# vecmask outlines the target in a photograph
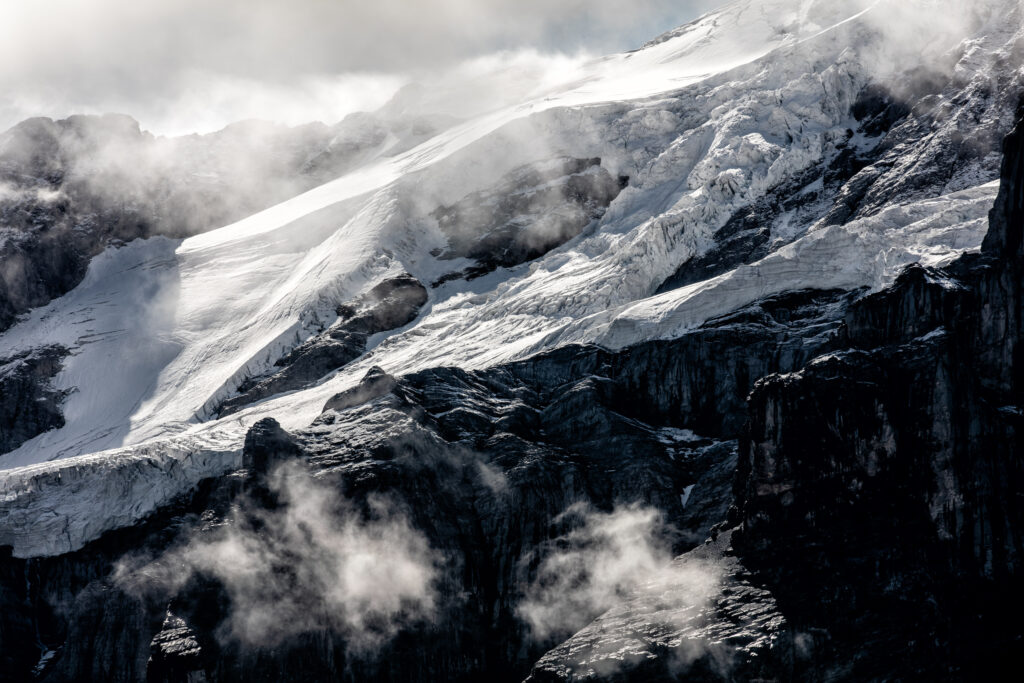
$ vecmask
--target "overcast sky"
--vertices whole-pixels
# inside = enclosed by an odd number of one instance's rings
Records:
[[[233,120],[256,117],[295,123],[313,120],[336,121],[351,111],[379,107],[403,81],[448,69],[467,60],[501,51],[535,51],[541,55],[599,55],[637,47],[652,37],[696,17],[725,0],[276,0],[0,0],[0,130],[30,115],[62,116],[77,112],[117,111],[133,115],[148,129],[165,134],[216,129]]]

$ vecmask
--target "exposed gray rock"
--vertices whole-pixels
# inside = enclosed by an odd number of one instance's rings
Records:
[[[5,453],[16,448],[26,441],[44,432],[63,426],[64,422],[61,405],[65,397],[65,392],[53,388],[51,381],[60,370],[63,358],[68,354],[63,347],[50,346],[37,348],[10,358],[0,359],[0,453]]]
[[[731,533],[722,534],[714,541],[678,558],[661,579],[638,588],[636,592],[540,659],[527,679],[528,683],[580,683],[586,681],[710,681],[774,679],[780,670],[790,669],[794,654],[788,624],[770,592],[757,584],[757,579],[745,568],[730,545]]]
[[[767,647],[750,649],[747,637],[705,637],[697,627],[716,618],[680,618],[657,590],[643,590],[543,657],[530,677],[535,681],[614,680],[928,680],[999,679],[1015,667],[1014,653],[1022,639],[1018,621],[1024,509],[1019,492],[1024,480],[1019,450],[1024,384],[1020,350],[1024,301],[1024,132],[1020,127],[1006,141],[1000,192],[981,255],[968,255],[944,270],[910,266],[890,288],[847,306],[842,327],[833,331],[829,350],[794,372],[770,374],[756,383],[749,399],[749,422],[740,441],[731,551],[754,590],[736,592],[735,610],[767,616],[752,632],[771,640]],[[741,631],[745,618],[735,615],[724,623]],[[870,190],[852,205],[868,211]],[[890,116],[880,101],[875,116]],[[886,174],[877,169],[869,186]],[[919,187],[938,180],[921,177]]]
[[[338,307],[339,320],[326,331],[306,341],[275,362],[275,367],[281,368],[264,377],[252,378],[243,383],[239,389],[239,395],[226,400],[219,409],[219,416],[230,415],[243,407],[268,397],[307,386],[348,364],[363,354],[370,336],[402,327],[415,320],[428,297],[426,289],[411,275],[404,274],[383,281],[357,300]]]
[[[288,435],[272,419],[256,423],[248,434],[242,462],[248,471],[206,482],[189,500],[153,515],[146,526],[109,534],[78,552],[36,563],[40,589],[61,595],[61,604],[81,605],[57,616],[44,598],[19,603],[3,624],[18,642],[29,642],[37,623],[50,623],[46,647],[59,650],[48,670],[55,681],[88,665],[100,650],[85,634],[108,626],[101,614],[137,619],[137,608],[147,613],[124,650],[149,659],[153,677],[167,670],[196,671],[191,654],[180,662],[163,647],[195,641],[202,652],[202,671],[211,680],[309,680],[351,675],[362,680],[521,680],[542,653],[572,631],[535,639],[515,612],[535,566],[523,561],[567,530],[561,513],[581,501],[608,512],[617,504],[642,503],[662,509],[673,530],[667,541],[679,553],[700,544],[727,513],[745,396],[759,373],[792,369],[828,346],[842,321],[848,296],[833,292],[807,292],[765,301],[677,340],[649,343],[615,353],[593,347],[571,347],[486,371],[438,368],[398,378],[372,370],[357,389],[333,399],[310,429]],[[222,626],[228,614],[222,587],[207,577],[168,590],[148,577],[161,576],[160,556],[181,543],[232,522],[234,509],[248,509],[253,526],[284,503],[269,490],[263,473],[285,460],[304,466],[316,481],[361,506],[385,496],[400,506],[445,560],[436,622],[415,625],[372,656],[349,652],[343,635],[329,625],[298,634],[270,650],[225,641]],[[132,582],[116,581],[111,568],[124,555],[133,560]],[[133,586],[158,588],[144,603],[122,597]],[[164,627],[169,603],[190,632]],[[0,569],[24,572],[25,561],[10,559]],[[111,680],[135,680],[126,670],[117,670]],[[89,601],[70,602],[90,585]],[[753,589],[739,588],[729,595],[747,594]],[[96,605],[97,595],[111,604]]]
[[[510,267],[537,258],[580,234],[587,226],[600,217],[628,182],[627,178],[613,179],[601,165],[601,159],[561,158],[517,169],[508,174],[497,187],[487,191],[470,194],[452,206],[441,207],[433,213],[440,228],[448,238],[448,249],[435,254],[442,259],[470,258],[478,263],[464,272],[447,274],[433,286],[458,277],[476,278],[500,267]]]
[[[342,411],[378,398],[392,391],[397,385],[395,378],[388,374],[381,368],[374,366],[366,374],[357,386],[333,396],[324,406],[324,410]]]
[[[267,473],[277,464],[290,457],[294,457],[301,452],[294,439],[272,418],[265,418],[255,423],[247,432],[243,449],[243,466],[252,473],[263,475]]]
[[[848,310],[845,337],[850,348],[817,359],[796,373],[768,376],[752,391],[749,436],[742,446],[737,517],[744,525],[736,540],[740,553],[754,557],[794,626],[824,634],[830,652],[813,670],[815,679],[837,675],[824,662],[849,661],[844,678],[993,677],[1013,665],[1008,654],[1020,641],[1020,630],[1012,626],[1021,597],[1018,574],[1024,551],[1024,506],[1018,493],[1024,481],[1019,451],[1024,389],[1020,357],[1024,255],[1021,250],[1024,186],[1024,132],[1019,128],[1007,139],[1002,183],[981,255],[967,256],[943,271],[912,267],[889,290],[859,301]],[[791,561],[794,548],[800,548],[801,564]],[[858,615],[840,626],[839,614]],[[892,633],[904,634],[896,651]]]
[[[194,631],[184,619],[168,611],[161,630],[154,636],[150,646],[151,652],[146,671],[146,680],[150,683],[204,683],[208,682],[203,663],[203,651]]]

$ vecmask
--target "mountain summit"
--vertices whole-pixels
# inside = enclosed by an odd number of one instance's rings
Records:
[[[587,62],[565,79],[467,118],[415,112],[413,88],[379,112],[293,129],[248,122],[206,137],[152,138],[126,117],[30,119],[0,136],[0,680],[514,680],[547,681],[968,679],[1001,674],[1022,634],[1014,624],[1024,511],[1021,501],[1021,196],[1024,8],[1018,2],[739,0],[627,53]]]

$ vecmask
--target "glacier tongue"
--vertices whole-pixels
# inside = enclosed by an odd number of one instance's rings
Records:
[[[440,365],[482,368],[569,343],[590,342],[618,349],[644,340],[673,337],[765,296],[798,288],[882,288],[908,263],[942,264],[980,244],[997,187],[998,150],[952,160],[956,177],[932,178],[952,138],[967,132],[998,140],[1009,127],[1014,107],[999,89],[1020,77],[1013,67],[1003,66],[996,85],[989,75],[1018,35],[1020,17],[975,27],[944,47],[962,44],[937,92],[912,93],[917,109],[890,137],[865,134],[855,113],[869,84],[898,91],[909,73],[932,64],[908,62],[900,74],[876,72],[878,55],[892,48],[871,15],[893,3],[736,2],[633,52],[587,63],[570,79],[523,102],[454,126],[403,154],[377,162],[235,224],[179,242],[155,239],[106,252],[94,261],[82,286],[30,315],[0,338],[0,356],[53,342],[73,350],[55,384],[68,391],[65,427],[41,435],[0,458],[0,508],[17,520],[0,540],[25,557],[74,550],[109,528],[123,527],[207,478],[232,469],[247,426],[271,414],[288,429],[307,427],[332,395],[355,384],[373,365],[395,375]],[[585,233],[530,263],[501,269],[472,281],[454,279],[434,288],[420,318],[406,329],[373,337],[367,356],[304,390],[269,399],[219,421],[214,410],[246,380],[267,371],[285,352],[334,323],[339,305],[364,293],[384,278],[408,271],[426,285],[447,274],[453,265],[431,255],[446,244],[432,211],[493,186],[515,168],[562,157],[596,158],[611,176],[628,177],[628,185]],[[770,245],[707,280],[655,294],[684,262],[716,251],[719,233],[735,215],[765,202],[764,221],[773,225]],[[835,193],[843,197],[865,184],[846,219],[831,222]],[[832,178],[851,156],[867,164]],[[46,534],[31,521],[45,509]],[[965,114],[949,115],[951,98]]]
[[[233,433],[225,435],[207,432],[202,440],[184,438],[71,458],[60,462],[29,466],[6,471],[0,479],[0,507],[5,513],[5,522],[0,527],[0,545],[11,546],[18,557],[52,556],[74,551],[109,530],[130,526],[198,485],[201,481],[238,469],[242,464],[242,451]]]

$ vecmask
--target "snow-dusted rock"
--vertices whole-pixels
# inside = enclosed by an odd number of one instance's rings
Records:
[[[0,484],[0,508],[4,520],[0,528],[0,545],[11,546],[15,555],[27,557],[55,555],[75,550],[109,530],[130,526],[170,502],[192,491],[199,482],[241,468],[241,451],[232,440],[219,444],[187,438],[20,468],[6,472]]]

